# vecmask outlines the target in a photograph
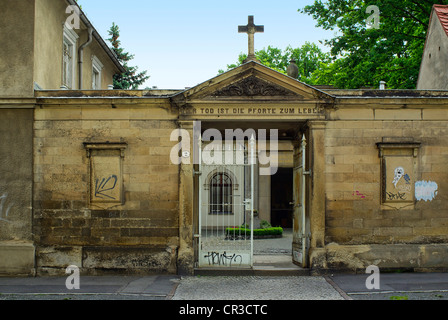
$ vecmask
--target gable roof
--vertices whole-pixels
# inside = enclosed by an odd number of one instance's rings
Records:
[[[237,67],[217,76],[194,87],[187,89],[176,94],[172,97],[172,101],[179,106],[185,104],[197,101],[207,101],[214,102],[225,101],[230,102],[245,101],[249,100],[253,102],[270,100],[274,102],[291,101],[297,101],[309,102],[313,101],[330,102],[334,102],[334,97],[331,95],[263,65],[255,61],[249,61]]]
[[[416,88],[420,90],[423,89],[447,89],[445,85],[441,83],[446,83],[446,78],[445,73],[438,72],[437,78],[434,78],[435,64],[436,61],[440,61],[440,55],[445,53],[441,52],[431,60],[431,44],[433,47],[436,42],[439,48],[447,41],[443,41],[444,34],[448,37],[448,5],[442,5],[436,4],[432,7],[422,55],[422,58],[419,71]],[[439,31],[441,34],[442,39],[438,39]],[[437,33],[433,32],[437,30]],[[443,79],[443,81],[439,80]]]
[[[442,27],[447,35],[448,37],[448,5],[434,5],[433,7],[433,11],[437,16],[442,26]]]

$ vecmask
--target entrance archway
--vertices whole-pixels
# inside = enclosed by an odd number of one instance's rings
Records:
[[[256,141],[256,147],[257,161],[255,166],[253,204],[255,214],[254,221],[254,229],[260,228],[260,223],[267,223],[274,227],[279,226],[284,228],[284,237],[279,239],[253,239],[253,254],[255,259],[250,258],[244,261],[257,261],[256,256],[270,255],[270,261],[280,260],[284,262],[286,257],[292,264],[293,242],[294,171],[294,150],[300,143],[294,143],[298,138],[305,123],[289,122],[230,122],[209,121],[201,123],[201,136],[207,136],[207,130],[213,130],[224,139],[229,130],[246,133],[245,141],[235,143],[233,149],[237,145],[248,145],[249,132],[256,132],[256,140],[261,130],[267,131],[263,137],[268,141]],[[213,172],[207,171],[210,167],[196,166],[195,200],[196,204],[195,221],[195,250],[197,258],[197,262],[201,261],[200,266],[207,267],[208,258],[204,261],[203,235],[209,233],[204,227],[204,208],[216,207],[225,209],[231,203],[244,203],[247,199],[247,183],[244,179],[245,172],[242,168],[238,174],[235,166],[230,171],[231,165],[223,165],[220,169],[223,177],[225,176],[232,183],[231,188],[228,184],[221,190],[233,189],[221,197],[214,197],[214,199],[226,199],[230,196],[235,198],[225,203],[206,203],[213,193],[210,186],[205,182],[209,176],[214,177]],[[238,225],[231,225],[227,216],[220,215],[213,224],[214,230],[222,230],[217,235],[222,237],[221,244],[228,240],[236,240],[225,235],[225,230],[229,227],[239,227],[248,226],[252,219],[247,214],[242,215]],[[261,162],[262,156],[273,156],[271,146],[274,142],[270,134],[270,130],[275,130],[276,147],[277,157],[275,167],[271,167],[271,174],[267,175],[265,170],[263,175],[261,169],[266,169],[266,163]],[[222,262],[220,256],[227,258],[232,256],[232,251],[228,249],[218,254],[218,262]],[[232,266],[238,267],[238,261],[234,260]],[[209,267],[216,267],[221,264],[212,263]],[[225,267],[231,266],[224,263],[221,265]],[[225,143],[223,143],[223,153],[225,150]],[[239,157],[231,156],[232,160]]]

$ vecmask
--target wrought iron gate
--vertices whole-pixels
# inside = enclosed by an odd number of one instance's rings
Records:
[[[255,140],[252,136],[248,144],[239,142],[223,145],[220,151],[207,149],[208,145],[203,146],[202,139],[199,139],[199,193],[199,206],[198,249],[198,267],[253,267],[253,248],[254,186],[255,148]]]

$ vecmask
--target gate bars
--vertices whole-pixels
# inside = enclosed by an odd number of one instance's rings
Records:
[[[217,149],[215,143],[210,149],[208,144],[203,149],[201,136],[199,139],[199,193],[198,198],[199,206],[198,251],[199,255],[198,260],[199,267],[253,267],[253,259],[254,179],[254,170],[256,162],[255,149],[255,139],[253,135],[248,143],[249,151],[241,141],[232,142],[233,148],[227,144]]]

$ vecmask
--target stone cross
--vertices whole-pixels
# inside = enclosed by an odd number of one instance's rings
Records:
[[[243,62],[247,62],[252,60],[257,61],[256,56],[255,58],[254,39],[254,34],[257,33],[263,33],[264,31],[264,26],[256,26],[254,23],[254,17],[249,15],[248,20],[248,25],[246,26],[239,26],[238,28],[238,32],[241,33],[247,33],[248,35],[248,56],[246,60]]]

